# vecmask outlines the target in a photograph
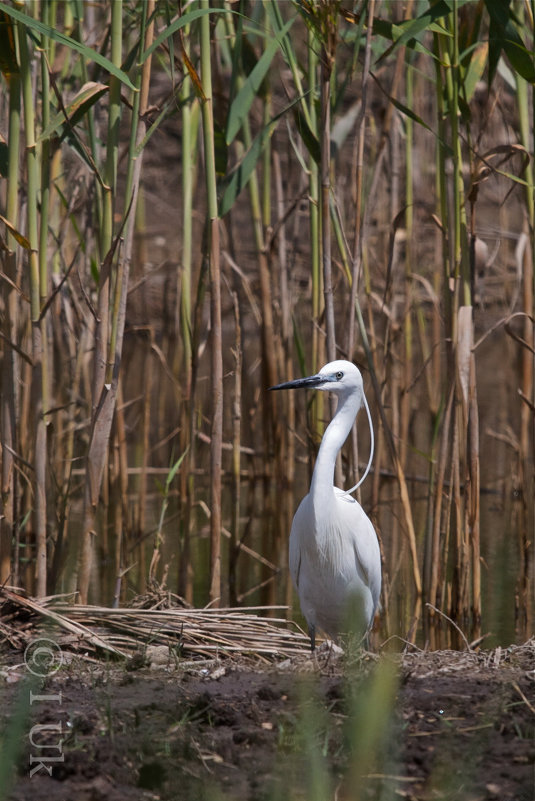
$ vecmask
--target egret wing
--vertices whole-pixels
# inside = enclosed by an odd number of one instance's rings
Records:
[[[381,562],[380,551],[377,536],[369,518],[363,513],[366,524],[362,524],[358,534],[354,536],[353,545],[356,563],[362,574],[369,589],[373,603],[373,613],[371,617],[370,625],[372,621],[378,606],[381,588]]]
[[[337,490],[337,500],[344,510],[343,514],[352,545],[357,572],[369,590],[373,601],[373,613],[374,615],[378,605],[381,588],[381,559],[378,539],[373,525],[359,503],[353,498]]]
[[[289,564],[290,574],[297,590],[299,587],[300,571],[302,555],[302,549],[303,539],[306,533],[309,523],[306,503],[308,496],[306,496],[301,502],[295,514],[292,524],[289,542]]]

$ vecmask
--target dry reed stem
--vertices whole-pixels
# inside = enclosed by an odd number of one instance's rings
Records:
[[[125,654],[88,629],[86,626],[80,623],[76,623],[66,617],[43,604],[22,596],[3,587],[1,594],[8,600],[19,606],[27,609],[43,617],[48,621],[78,636],[80,640],[88,643],[94,647],[99,648],[112,653],[118,656],[125,656]]]

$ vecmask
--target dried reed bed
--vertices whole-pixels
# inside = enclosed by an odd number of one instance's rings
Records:
[[[310,661],[309,638],[295,625],[282,618],[265,617],[263,613],[283,611],[261,607],[199,610],[178,607],[160,608],[146,608],[110,609],[106,607],[73,605],[57,597],[38,600],[32,599],[13,589],[3,588],[0,597],[0,644],[5,643],[19,651],[41,636],[52,636],[62,650],[86,658],[103,660],[107,655],[126,660],[145,653],[148,647],[167,646],[179,665],[181,661],[241,660],[245,657],[260,665],[291,659],[294,670],[322,670],[327,664],[330,671],[335,670],[341,651],[330,652],[319,649],[318,658]],[[467,645],[464,650],[426,651],[407,643],[400,654],[388,654],[398,665],[402,675],[424,679],[442,674],[484,673],[488,670],[523,670],[528,678],[534,679],[535,651],[535,637],[522,644],[486,649]],[[356,657],[363,670],[381,658],[376,654],[363,651],[349,656],[351,665]],[[531,703],[515,684],[520,700],[535,712]],[[379,649],[386,654],[390,648],[388,640]]]
[[[265,616],[284,610],[253,607],[235,609],[133,608],[111,609],[107,607],[67,604],[54,597],[38,601],[4,587],[0,609],[0,634],[4,640],[17,647],[22,647],[32,641],[41,631],[54,632],[54,639],[61,648],[78,653],[107,654],[126,659],[149,645],[163,645],[175,650],[177,657],[193,659],[213,657],[250,656],[269,661],[309,654],[309,639],[295,624],[290,624],[285,619]]]

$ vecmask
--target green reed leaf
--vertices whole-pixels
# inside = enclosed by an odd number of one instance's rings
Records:
[[[38,141],[41,141],[48,138],[61,127],[66,125],[67,120],[71,128],[85,116],[90,107],[94,105],[102,95],[110,89],[107,85],[93,82],[89,82],[83,86],[70,103],[62,110],[56,114],[48,126],[41,134]]]
[[[227,121],[226,140],[227,144],[231,144],[239,131],[246,117],[268,71],[275,55],[281,46],[281,41],[293,24],[295,17],[290,19],[269,43],[255,66],[243,84],[231,105]]]
[[[9,6],[0,1],[0,10],[22,24],[27,28],[39,34],[55,41],[81,54],[89,61],[93,61],[98,64],[111,74],[115,76],[118,80],[132,90],[137,91],[127,74],[108,59],[98,52],[65,34]]]

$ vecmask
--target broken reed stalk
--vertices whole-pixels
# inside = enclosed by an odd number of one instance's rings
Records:
[[[212,418],[210,453],[210,579],[209,599],[216,604],[221,596],[221,536],[222,522],[221,499],[222,438],[223,434],[223,370],[221,314],[221,291],[219,225],[215,157],[211,54],[210,21],[206,12],[200,21],[201,78],[202,89],[201,108],[204,151],[205,180],[207,201],[206,224],[206,255],[209,265],[211,335],[211,376]],[[207,12],[209,8],[209,0],[201,0],[200,8]]]

